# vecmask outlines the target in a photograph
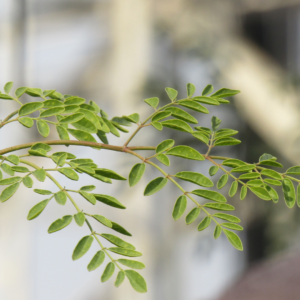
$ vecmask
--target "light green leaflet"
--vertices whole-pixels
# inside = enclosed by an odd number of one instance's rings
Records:
[[[73,126],[77,129],[85,132],[93,134],[93,133],[97,133],[98,129],[97,128],[93,123],[86,118],[85,117],[76,122],[73,122],[72,125]]]
[[[32,118],[26,117],[21,117],[23,118],[18,118],[18,121],[24,126],[28,128],[31,128],[34,124],[34,122]]]
[[[133,250],[127,249],[116,247],[112,247],[107,249],[110,251],[124,256],[133,257],[137,257],[142,256],[142,253],[138,252]]]
[[[45,105],[41,102],[29,102],[31,103],[24,104],[19,110],[19,116],[23,116],[28,115],[42,108]]]
[[[44,101],[44,108],[62,107],[64,106],[64,103],[58,100],[51,100],[53,99]]]
[[[64,228],[69,225],[72,221],[73,220],[73,216],[69,215],[62,217],[62,219],[59,219],[52,223],[48,229],[48,233],[52,233],[60,230]]]
[[[92,191],[97,188],[93,185],[88,185],[90,186],[84,186],[80,188],[80,190],[88,192],[88,191]]]
[[[126,276],[129,280],[132,287],[138,292],[143,293],[147,292],[147,286],[146,282],[142,276],[140,274],[133,270],[126,270],[124,271]]]
[[[18,176],[16,177],[12,177],[0,180],[0,185],[10,185],[20,181],[23,178]]]
[[[81,190],[79,192],[81,196],[82,196],[87,200],[94,205],[96,204],[96,199],[94,195],[85,191]]]
[[[196,138],[208,145],[209,143],[209,139],[206,135],[201,132],[194,132],[192,135]]]
[[[285,178],[282,182],[282,186],[284,197],[285,202],[287,206],[287,207],[291,208],[295,205],[296,199],[295,191],[294,186],[291,180],[287,178]]]
[[[241,166],[245,166],[248,164],[240,160],[236,159],[228,159],[224,161],[223,161],[222,165],[234,168]]]
[[[167,111],[171,112],[172,116],[179,119],[193,124],[197,124],[199,122],[193,116],[181,109],[176,107],[168,107],[170,108],[166,108],[166,112]]]
[[[73,252],[72,258],[73,260],[77,260],[83,256],[90,248],[93,242],[94,238],[91,236],[85,236],[79,241]]]
[[[191,133],[193,132],[192,128],[184,121],[175,119],[169,119],[171,120],[162,121],[160,124],[164,127],[166,127],[180,131]]]
[[[214,144],[214,146],[228,146],[237,145],[241,143],[241,141],[237,139],[229,137],[227,138],[222,138],[217,140]]]
[[[234,90],[226,88],[222,88],[216,92],[215,93],[210,96],[212,96],[220,98],[233,96],[241,92],[238,90]]]
[[[109,241],[113,244],[120,247],[129,249],[131,250],[135,250],[135,247],[131,244],[127,242],[126,242],[118,237],[110,234],[101,234],[102,237]]]
[[[201,231],[205,229],[210,225],[211,221],[211,217],[207,217],[209,216],[205,217],[199,224],[198,227],[198,231]]]
[[[250,190],[257,196],[261,199],[264,200],[271,200],[271,198],[269,194],[265,188],[261,187],[249,187]]]
[[[42,112],[40,115],[41,118],[48,117],[63,113],[65,109],[63,108],[65,107],[57,107],[53,108],[50,108]]]
[[[299,208],[300,206],[300,185],[298,185],[297,188],[297,204]]]
[[[19,98],[20,97],[26,92],[27,88],[28,87],[19,87],[21,88],[17,88],[15,92],[15,95]]]
[[[210,84],[209,84],[203,89],[202,94],[202,96],[205,96],[213,92],[213,86]]]
[[[4,202],[10,199],[15,193],[18,189],[20,184],[18,181],[17,183],[15,183],[9,186],[3,190],[0,196],[0,201],[3,202]]]
[[[40,88],[27,88],[25,92],[27,94],[33,97],[38,97],[42,96],[43,92]]]
[[[25,167],[17,166],[12,166],[11,169],[16,172],[21,173],[28,173],[29,171],[29,169]]]
[[[159,112],[156,114],[155,115],[152,119],[152,122],[156,122],[170,116],[171,114],[171,112],[169,111],[161,111],[163,112]]]
[[[32,220],[39,216],[45,208],[50,200],[51,199],[47,199],[40,202],[33,207],[31,209],[28,214],[27,218],[28,220]]]
[[[243,200],[244,200],[247,194],[247,187],[246,186],[242,186],[240,194],[240,199]]]
[[[114,171],[107,169],[102,169],[98,168],[96,169],[95,170],[96,174],[109,178],[116,180],[127,180],[126,178],[120,175]]]
[[[81,104],[85,103],[85,99],[83,98],[81,98],[76,96],[72,96],[68,98],[67,98],[64,104],[67,105],[81,105]]]
[[[221,122],[221,120],[215,116],[214,115],[211,119],[211,122],[213,131],[216,131],[219,126],[220,126]]]
[[[182,216],[186,209],[187,205],[187,201],[186,196],[181,196],[176,200],[175,205],[172,214],[173,219],[176,220],[177,220]]]
[[[70,168],[59,168],[58,170],[59,172],[67,177],[72,180],[77,181],[79,180],[79,176],[75,171]]]
[[[11,90],[13,86],[13,82],[7,82],[4,87],[4,90],[6,94],[10,94],[9,93]]]
[[[238,223],[242,221],[237,217],[227,214],[223,213],[217,213],[213,215],[213,216],[218,218],[221,219],[234,223]]]
[[[164,154],[160,153],[162,154],[159,154],[155,156],[156,158],[157,159],[162,163],[167,166],[170,166],[170,161],[168,157]]]
[[[27,177],[24,177],[22,181],[25,187],[30,188],[33,186],[33,181],[29,176],[25,176]]]
[[[212,181],[210,179],[203,175],[199,173],[186,171],[184,171],[176,174],[175,177],[179,178],[179,179],[191,182],[204,187],[211,187],[214,185]]]
[[[78,113],[68,116],[65,117],[59,121],[62,124],[71,124],[77,122],[85,117],[86,116],[82,113]]]
[[[38,120],[37,121],[37,127],[40,134],[44,137],[48,137],[49,133],[50,135],[50,130],[49,126],[46,121],[40,119]]]
[[[186,224],[188,225],[195,221],[199,215],[201,210],[200,207],[196,207],[194,208],[190,211],[186,217]]]
[[[70,134],[78,140],[81,141],[93,142],[95,143],[97,142],[94,137],[90,134],[86,132],[80,130],[68,129],[67,129]]]
[[[207,108],[196,102],[191,100],[182,100],[178,102],[179,105],[190,109],[201,113],[208,114],[209,112]]]
[[[192,97],[195,92],[196,89],[194,85],[195,84],[189,83],[187,85],[187,95],[189,98]]]
[[[217,188],[220,189],[225,186],[228,180],[228,174],[223,174],[220,178],[217,184]]]
[[[61,205],[65,205],[67,201],[67,197],[65,192],[63,191],[59,191],[61,192],[56,193],[54,196],[57,203]]]
[[[113,275],[115,268],[115,266],[113,262],[109,262],[106,267],[101,277],[101,282],[105,282]]]
[[[84,213],[80,212],[74,215],[74,217],[75,221],[78,226],[82,227],[85,221],[85,217]]]
[[[122,270],[120,270],[117,275],[115,283],[115,287],[119,287],[123,282],[126,276],[124,271]]]
[[[281,180],[283,179],[281,175],[277,172],[273,170],[268,169],[267,171],[266,169],[261,171],[261,175],[264,175],[272,178],[276,180]]]
[[[159,177],[149,182],[145,189],[144,194],[145,196],[149,196],[159,191],[160,190],[167,184],[168,180],[168,179],[163,177]]]
[[[93,194],[93,195],[96,199],[97,200],[107,205],[121,209],[125,209],[126,207],[120,202],[115,198],[111,196],[107,195],[97,194]]]
[[[131,268],[136,269],[141,269],[145,268],[145,266],[142,262],[126,259],[118,259],[118,263],[119,262],[124,265]]]
[[[88,271],[92,271],[97,269],[104,261],[105,259],[105,255],[104,251],[98,251],[94,256],[90,262],[87,267]]]
[[[163,125],[161,123],[157,122],[152,122],[151,125],[156,129],[160,131],[163,129]]]
[[[203,96],[198,96],[193,98],[194,101],[210,105],[216,105],[216,106],[220,105],[219,101],[209,97]]]
[[[277,203],[279,199],[279,197],[276,191],[271,187],[267,185],[265,185],[265,187],[274,203]]]
[[[213,176],[218,172],[219,168],[218,166],[211,166],[209,170],[209,175],[212,176]]]
[[[214,238],[216,239],[220,236],[222,232],[222,229],[218,224],[215,228],[214,234]]]
[[[172,101],[175,100],[178,94],[178,90],[177,92],[175,89],[168,87],[166,88],[165,89],[169,97]]]
[[[237,224],[229,223],[221,223],[221,226],[227,228],[234,230],[238,230],[239,231],[243,230],[243,227]]]
[[[132,123],[138,123],[140,118],[139,114],[135,113],[133,114],[132,114],[128,116],[123,116],[124,119]]]
[[[204,158],[199,152],[192,148],[188,146],[184,146],[176,146],[166,152],[166,155],[169,155],[181,157],[187,159],[193,160],[197,160],[201,161],[205,159]]]
[[[240,166],[232,169],[231,171],[234,172],[247,172],[252,170],[256,167],[255,166],[254,164],[250,164],[248,165]]]
[[[233,211],[235,209],[232,205],[220,203],[206,203],[204,206],[211,209],[215,210],[226,211]]]
[[[144,102],[145,102],[149,105],[154,108],[156,108],[159,102],[159,98],[155,97],[151,98],[149,98],[144,100]]]
[[[112,224],[110,220],[109,220],[103,216],[99,215],[93,215],[93,218],[104,225],[105,226],[111,228],[112,228]]]
[[[49,195],[54,194],[52,192],[48,190],[38,189],[34,189],[34,192],[42,195]]]
[[[125,228],[120,225],[116,223],[111,221],[112,225],[112,229],[120,233],[128,236],[132,236],[131,233],[128,232]]]
[[[11,176],[14,176],[15,172],[12,170],[11,166],[5,163],[2,163],[1,167],[4,172]]]
[[[214,201],[223,203],[227,202],[226,198],[221,194],[217,192],[213,191],[207,190],[196,189],[198,190],[193,190],[191,193],[204,198],[207,199]]]
[[[238,183],[237,181],[233,181],[229,191],[229,196],[232,197],[236,194],[238,187]]]
[[[173,146],[175,142],[175,141],[171,139],[167,139],[169,140],[166,140],[160,143],[156,148],[156,153],[161,153],[167,150],[172,147],[173,147]]]
[[[241,241],[239,237],[235,233],[230,231],[226,229],[223,229],[223,231],[231,244],[238,250],[242,251],[243,250],[243,246]]]
[[[254,179],[260,177],[260,174],[258,173],[254,173],[254,172],[252,173],[248,173],[240,175],[239,179]]]
[[[15,155],[9,155],[7,158],[7,160],[15,165],[18,165],[20,161],[19,162],[19,157]]]
[[[300,175],[300,166],[296,166],[289,168],[286,172],[286,174],[295,175]]]

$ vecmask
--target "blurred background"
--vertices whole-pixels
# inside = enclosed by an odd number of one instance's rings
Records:
[[[164,89],[167,85],[179,90],[179,97],[185,97],[187,82],[196,84],[198,95],[209,82],[217,88],[226,87],[243,91],[228,105],[210,108],[210,115],[196,115],[201,126],[209,126],[212,114],[222,119],[222,127],[238,129],[242,145],[222,149],[214,152],[256,163],[261,154],[270,153],[287,167],[299,164],[299,128],[300,110],[298,96],[300,84],[300,0],[227,0],[223,1],[211,0],[109,0],[0,0],[0,87],[8,81],[14,81],[15,87],[24,86],[54,89],[64,94],[79,95],[89,100],[93,100],[111,116],[139,112],[143,119],[152,111],[142,100],[149,97],[159,96],[161,103],[168,101]],[[134,234],[130,240],[143,254],[142,260],[148,267],[140,272],[148,282],[148,294],[139,294],[133,291],[128,282],[116,289],[112,279],[104,284],[99,283],[103,267],[89,274],[85,267],[98,249],[96,245],[79,261],[73,262],[70,255],[79,239],[88,233],[87,227],[80,228],[74,224],[52,235],[47,235],[47,229],[52,222],[63,215],[75,213],[72,206],[59,207],[52,202],[38,219],[28,222],[26,218],[29,209],[43,198],[22,187],[12,199],[1,206],[0,215],[0,299],[7,300],[119,300],[159,300],[236,300],[299,299],[300,260],[299,256],[300,216],[298,208],[287,209],[281,196],[278,204],[262,201],[249,194],[242,204],[237,195],[228,201],[234,205],[245,229],[241,234],[245,251],[237,252],[222,235],[216,242],[213,238],[213,226],[199,233],[196,228],[197,224],[186,226],[183,218],[174,223],[171,215],[174,203],[180,193],[168,184],[165,189],[150,197],[143,197],[143,189],[150,180],[158,176],[156,171],[148,168],[147,176],[132,190],[127,183],[104,184],[97,182],[97,192],[114,196],[127,206],[127,210],[121,212],[100,204],[93,208],[79,198],[78,202],[83,209],[104,215],[118,222]],[[123,154],[72,147],[68,149],[79,157],[91,157],[100,167],[114,169],[126,177],[136,160]],[[156,145],[164,139],[173,137],[177,144],[188,143],[203,153],[204,148],[186,134],[165,129],[158,135],[156,130],[148,127],[131,143],[137,145]],[[0,140],[1,148],[39,139],[37,131],[12,123],[1,130]],[[190,169],[208,175],[209,162],[196,163],[173,159],[169,173]],[[9,101],[0,101],[0,119],[4,119],[18,105]],[[119,139],[111,137],[109,143],[122,145],[126,138],[125,134]],[[70,189],[78,184],[60,178]],[[82,176],[82,184],[93,184],[89,178]],[[41,188],[52,188],[51,183],[44,183]],[[65,147],[55,147],[57,152]],[[104,230],[96,224],[98,230]]]

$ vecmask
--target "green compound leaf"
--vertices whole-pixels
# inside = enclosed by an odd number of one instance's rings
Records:
[[[193,133],[193,129],[184,121],[175,119],[169,119],[171,120],[162,121],[160,124],[164,127],[166,127],[180,131],[191,133]]]
[[[112,228],[112,224],[110,220],[109,220],[103,216],[99,215],[93,215],[93,218],[104,225],[105,226],[110,227],[108,228]]]
[[[205,229],[210,225],[211,221],[211,217],[207,217],[209,216],[205,217],[199,224],[198,227],[198,231],[201,231]]]
[[[192,134],[193,136],[203,142],[207,145],[209,144],[209,137],[208,137],[204,134],[201,132],[196,132]]]
[[[33,180],[28,176],[27,176],[25,177],[24,177],[22,181],[25,187],[30,188],[32,188],[33,184]]]
[[[267,169],[261,171],[261,175],[264,175],[275,179],[276,180],[281,180],[283,179],[281,175],[277,172],[273,170],[265,170]]]
[[[187,85],[187,95],[189,98],[192,97],[195,92],[196,89],[194,85],[195,84],[189,83]]]
[[[131,233],[128,232],[125,228],[120,225],[116,223],[111,221],[112,225],[112,229],[120,233],[128,236],[132,236]]]
[[[90,193],[85,192],[87,191],[80,190],[79,192],[81,196],[82,196],[87,200],[94,205],[96,204],[96,199],[94,195]]]
[[[208,114],[209,114],[209,110],[207,108],[196,102],[191,100],[180,100],[182,101],[178,101],[178,103],[179,105],[190,109],[201,113]]]
[[[141,253],[133,250],[121,248],[119,247],[112,247],[107,249],[110,251],[124,256],[133,257],[137,257],[142,256],[142,253]]]
[[[31,128],[34,124],[34,122],[32,118],[26,117],[21,117],[23,118],[18,118],[19,123],[28,128]]]
[[[122,270],[120,270],[117,275],[115,283],[115,287],[119,287],[123,282],[126,276],[124,271]]]
[[[162,163],[167,166],[170,166],[170,161],[168,157],[164,154],[159,154],[155,156],[156,158],[157,159]]]
[[[9,186],[3,190],[0,196],[0,201],[3,202],[4,202],[10,199],[15,193],[18,189],[20,185],[20,182],[13,184]]]
[[[186,196],[180,196],[176,201],[172,214],[172,216],[175,221],[179,219],[182,216],[186,209],[187,205],[187,201]]]
[[[296,166],[289,168],[286,172],[286,174],[295,175],[300,175],[300,166]]]
[[[286,178],[282,181],[282,187],[284,195],[284,199],[286,204],[288,208],[292,208],[295,204],[296,198],[294,186],[291,180]]]
[[[240,194],[240,199],[243,200],[244,200],[247,194],[247,187],[246,186],[242,186]]]
[[[217,192],[208,190],[204,190],[198,189],[197,190],[193,190],[191,193],[204,198],[207,199],[218,202],[223,203],[227,202],[226,198],[221,194]]]
[[[40,115],[41,118],[54,116],[55,115],[63,113],[65,110],[65,108],[63,107],[53,107],[55,108],[50,108],[42,112]]]
[[[27,218],[28,220],[32,220],[39,216],[45,208],[50,200],[51,199],[47,199],[40,202],[33,207],[31,209],[28,214]]]
[[[197,119],[196,119],[191,115],[183,110],[179,108],[173,107],[168,107],[170,108],[166,108],[166,112],[167,111],[171,112],[172,116],[179,119],[193,124],[197,124],[198,123]]]
[[[152,118],[152,122],[156,122],[170,116],[171,114],[171,112],[169,111],[161,111],[163,112],[159,112]]]
[[[220,178],[217,184],[217,188],[219,189],[223,188],[226,184],[228,180],[228,174],[223,174]]]
[[[14,176],[15,172],[12,170],[11,166],[5,163],[2,163],[1,167],[3,171],[7,174],[11,176]]]
[[[238,183],[239,182],[235,181],[234,182],[233,181],[229,191],[229,196],[232,197],[236,194],[238,187]]]
[[[24,104],[19,110],[19,116],[23,116],[28,115],[42,108],[45,105],[41,102],[29,102],[31,103]]]
[[[218,91],[211,95],[212,96],[220,98],[233,96],[241,92],[238,90],[234,90],[226,88],[223,88],[219,90]]]
[[[126,248],[126,249],[135,250],[135,247],[131,244],[127,242],[126,242],[118,237],[111,234],[101,234],[101,236],[113,244],[119,247]]]
[[[227,228],[234,230],[242,231],[243,229],[243,227],[237,224],[229,223],[222,223],[221,226]]]
[[[69,168],[59,168],[58,171],[62,174],[66,176],[68,178],[72,180],[77,181],[79,180],[79,176],[73,169]]]
[[[53,194],[51,191],[42,189],[34,189],[34,192],[42,195],[49,195]]]
[[[78,226],[82,227],[85,221],[85,217],[84,213],[80,212],[74,215],[74,217],[75,221]]]
[[[209,175],[212,176],[213,176],[218,172],[219,168],[218,166],[211,166],[209,170]]]
[[[271,200],[271,198],[269,194],[265,188],[261,187],[249,187],[250,190],[258,197],[263,200]]]
[[[215,227],[214,236],[215,239],[219,238],[219,236],[220,236],[222,232],[222,228],[218,225]]]
[[[155,97],[153,97],[151,98],[145,99],[144,102],[151,106],[151,107],[156,108],[159,102],[159,98]]]
[[[90,134],[86,132],[80,130],[68,129],[67,129],[70,134],[78,140],[81,141],[93,142],[95,143],[97,142],[94,137]]]
[[[214,143],[214,146],[227,146],[236,145],[241,143],[241,141],[231,137],[227,137],[229,138],[222,138],[218,140]]]
[[[145,171],[146,167],[145,163],[139,163],[135,165],[134,165],[129,174],[129,186],[131,187],[135,185],[139,182]]]
[[[194,101],[210,105],[214,105],[216,106],[220,105],[219,101],[215,99],[209,97],[203,96],[198,96],[193,98]]]
[[[206,203],[204,206],[211,209],[215,210],[226,211],[232,211],[236,209],[232,206],[233,205],[218,203]]]
[[[142,262],[126,259],[118,259],[118,262],[124,265],[133,269],[144,269],[145,267],[145,266]]]
[[[111,196],[107,195],[97,194],[93,194],[93,195],[96,199],[97,200],[107,205],[117,208],[121,209],[125,209],[126,207],[120,202],[115,198]]]
[[[12,177],[0,180],[0,185],[10,185],[20,181],[22,178],[23,177],[18,177],[18,176],[16,177]]]
[[[147,291],[147,284],[145,280],[138,272],[131,270],[126,270],[124,271],[127,278],[128,278],[131,285],[137,292],[142,293],[146,293]]]
[[[165,151],[174,146],[175,142],[175,141],[171,139],[167,139],[169,140],[166,140],[157,145],[156,149],[156,153],[161,153]]]
[[[90,248],[93,242],[94,238],[91,236],[85,236],[79,241],[74,250],[72,256],[72,258],[74,261],[79,259],[80,258],[85,254],[87,253],[87,252]]]
[[[110,278],[113,274],[115,270],[115,266],[113,262],[109,262],[106,266],[104,271],[101,277],[101,281],[102,283],[105,282],[110,279]]]
[[[236,159],[228,159],[224,161],[223,161],[222,165],[234,168],[241,166],[245,166],[248,164],[240,160]]]
[[[205,96],[213,92],[213,86],[210,84],[209,84],[203,89],[202,94],[202,96]]]
[[[190,211],[186,217],[186,224],[188,225],[195,221],[199,215],[201,210],[201,208],[197,207],[194,208]]]
[[[221,219],[234,223],[238,223],[242,221],[238,218],[238,217],[223,213],[217,213],[212,216],[219,218],[220,219]]]
[[[175,177],[179,178],[179,179],[191,182],[196,184],[200,186],[207,187],[211,187],[214,185],[212,181],[210,179],[203,175],[199,173],[186,171],[184,171],[176,174]]]
[[[72,221],[73,220],[73,216],[69,215],[62,217],[62,219],[59,219],[53,222],[48,229],[48,233],[52,233],[60,230],[64,228],[69,225]]]
[[[49,126],[46,121],[42,120],[38,119],[40,120],[37,120],[37,128],[39,132],[42,136],[46,138],[47,137],[48,137],[50,133],[50,129]]]
[[[133,270],[125,270],[126,277],[129,279],[131,285],[134,289],[135,290],[140,293],[143,293],[147,292],[147,284],[145,280],[140,274]]]
[[[104,251],[101,250],[97,252],[94,256],[90,262],[87,267],[88,271],[92,271],[97,269],[104,261],[105,259],[105,255]]]
[[[173,101],[175,100],[178,94],[178,91],[172,88],[169,87],[165,88],[165,89],[170,99]]]
[[[54,196],[54,197],[57,203],[61,205],[65,205],[67,201],[67,196],[65,192],[63,191],[61,191],[57,193]]]
[[[11,90],[13,86],[13,82],[7,82],[4,87],[4,90],[6,94],[10,94],[9,93]]]
[[[95,169],[96,174],[109,178],[116,180],[127,180],[126,178],[111,170],[107,169],[102,169],[96,168],[98,169]]]
[[[227,238],[232,245],[238,250],[243,251],[243,246],[241,241],[239,237],[235,233],[230,231],[226,229],[223,229],[224,232]]]
[[[144,196],[149,196],[159,191],[160,190],[167,184],[168,180],[168,179],[163,177],[159,177],[149,182],[145,189],[144,194]]]
[[[197,160],[201,161],[205,160],[204,158],[199,152],[192,148],[188,146],[184,146],[176,146],[166,152],[166,155],[169,155],[181,157],[187,159],[193,160]]]

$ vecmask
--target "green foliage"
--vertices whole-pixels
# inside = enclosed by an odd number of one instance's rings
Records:
[[[218,239],[223,233],[236,250],[243,250],[242,242],[234,231],[240,231],[244,228],[239,225],[240,219],[228,212],[234,211],[234,205],[226,203],[226,197],[215,189],[221,189],[230,184],[229,195],[235,201],[238,192],[241,200],[245,199],[249,192],[264,200],[276,203],[283,200],[289,208],[300,205],[300,180],[295,177],[300,175],[300,166],[291,167],[285,172],[279,172],[272,168],[283,168],[274,155],[264,153],[256,162],[248,163],[237,159],[210,155],[214,147],[234,146],[242,142],[234,137],[239,131],[227,128],[221,128],[221,120],[213,115],[210,128],[199,126],[192,127],[201,119],[198,114],[209,114],[208,105],[220,106],[231,102],[224,98],[236,95],[240,91],[223,88],[213,93],[213,85],[207,85],[201,94],[195,96],[196,88],[192,83],[187,83],[187,98],[177,99],[178,93],[174,88],[166,88],[167,94],[171,101],[167,104],[159,107],[159,99],[155,97],[143,100],[155,110],[145,121],[141,121],[138,113],[111,118],[96,103],[77,96],[64,95],[54,90],[42,90],[38,88],[21,87],[15,90],[15,96],[10,95],[13,85],[10,81],[4,87],[4,93],[0,93],[0,99],[14,101],[20,106],[3,121],[0,121],[0,128],[12,122],[18,122],[29,130],[35,125],[43,139],[52,134],[58,134],[58,140],[48,141],[44,139],[40,142],[20,145],[0,150],[0,202],[8,201],[18,190],[21,183],[30,190],[38,181],[43,182],[50,179],[55,185],[57,190],[33,189],[38,195],[49,197],[32,206],[26,219],[32,220],[38,217],[54,197],[54,205],[65,205],[68,201],[72,203],[76,211],[55,221],[49,226],[48,233],[54,233],[65,228],[74,220],[79,227],[86,225],[91,232],[80,239],[73,252],[72,259],[77,260],[87,253],[95,240],[101,249],[92,254],[87,268],[89,272],[100,268],[106,258],[110,260],[102,270],[101,281],[105,282],[115,275],[115,286],[119,287],[126,278],[137,292],[147,292],[147,285],[144,278],[133,269],[142,270],[145,266],[142,262],[125,258],[114,259],[115,254],[125,257],[138,257],[142,255],[130,242],[131,233],[119,224],[101,215],[95,214],[92,205],[105,205],[119,209],[127,208],[119,200],[110,195],[92,193],[96,188],[97,180],[111,185],[115,180],[126,181],[126,176],[115,171],[98,166],[91,158],[79,158],[68,152],[54,152],[51,146],[63,145],[67,146],[74,145],[124,152],[135,157],[137,161],[129,172],[128,181],[130,187],[135,186],[141,179],[146,171],[146,166],[155,168],[162,174],[145,185],[144,195],[149,196],[163,189],[168,182],[178,188],[178,195],[172,213],[173,220],[179,220],[184,214],[186,224],[193,224],[199,217],[198,231],[202,231],[214,224],[213,238]],[[132,147],[128,145],[139,131],[145,126],[151,126],[153,130],[174,130],[183,132],[195,141],[195,149],[187,145],[176,145],[173,139],[162,140],[157,146],[138,146]],[[193,160],[197,171],[179,170],[172,176],[155,163],[155,159],[165,166],[169,166],[175,155],[176,159]],[[80,182],[81,175],[88,176],[94,183],[86,186],[78,186],[78,190],[70,190],[59,183],[55,177],[59,174],[67,179]],[[117,137],[128,132],[129,125],[138,127],[123,146],[108,145],[111,134]],[[38,162],[48,160],[53,164],[52,168],[46,169],[27,160],[27,156],[39,158]],[[89,201],[92,213],[81,210],[77,204],[75,197],[82,201]],[[202,188],[187,192],[181,185],[184,181]],[[206,170],[201,169],[201,163],[206,159],[211,165],[208,171],[211,179],[204,175]],[[23,104],[19,98],[25,94],[34,97],[34,101]],[[98,232],[104,228],[125,236],[125,240],[116,235]],[[198,152],[197,142],[208,147],[206,154]],[[152,150],[152,156],[145,157],[135,150]],[[25,149],[25,155],[15,155],[10,152]],[[114,246],[103,247],[102,240]],[[188,202],[192,202],[193,206],[187,213]],[[91,224],[90,219],[96,224],[94,230]],[[294,183],[299,183],[295,191]],[[199,202],[195,199],[195,195],[200,198]],[[277,194],[280,188],[282,193]],[[118,273],[114,275],[117,267]]]

